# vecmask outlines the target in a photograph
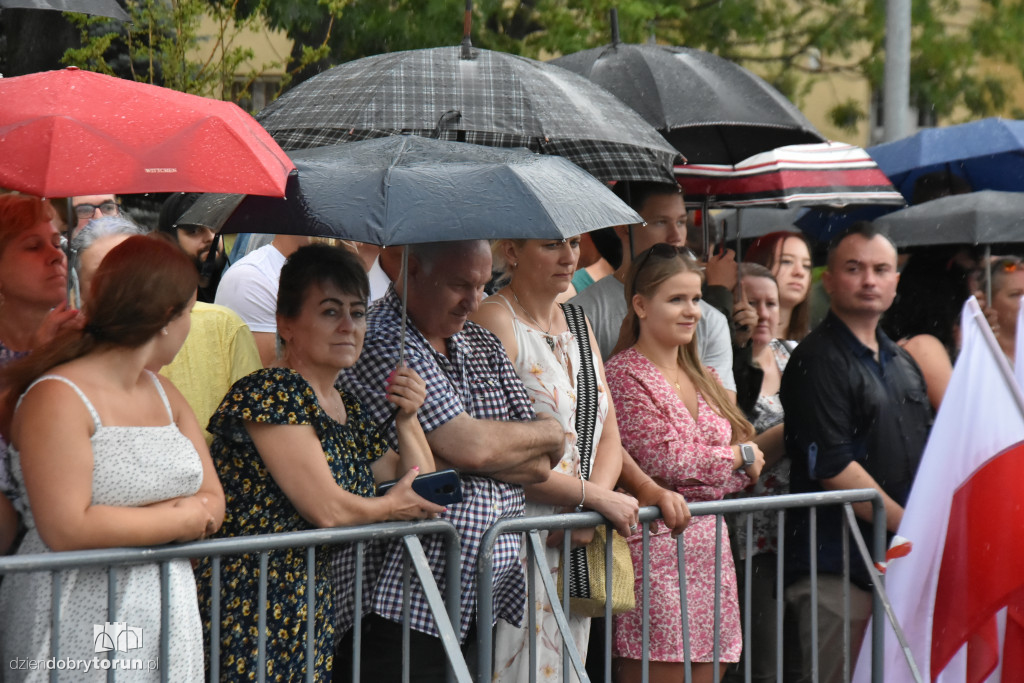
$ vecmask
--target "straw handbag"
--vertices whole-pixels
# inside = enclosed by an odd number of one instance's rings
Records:
[[[580,349],[580,367],[577,380],[577,417],[576,422],[577,442],[581,460],[581,477],[589,480],[591,472],[591,457],[598,402],[596,371],[593,364],[588,330],[582,308],[572,304],[562,304],[570,331],[576,336]],[[576,615],[595,617],[604,616],[607,597],[605,592],[607,527],[601,525],[596,528],[595,537],[587,546],[571,549],[569,563],[570,609]],[[612,574],[610,588],[613,615],[633,609],[635,605],[633,565],[629,549],[625,539],[612,529]],[[562,599],[563,567],[560,561],[557,579],[558,597]]]

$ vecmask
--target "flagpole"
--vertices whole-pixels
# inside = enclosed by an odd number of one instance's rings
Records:
[[[1024,395],[1017,383],[1014,371],[1010,368],[1009,363],[987,321],[975,297],[972,296],[965,304],[969,309],[970,314],[974,318],[989,349],[992,353],[1000,370],[1000,374],[1008,386],[1020,413],[1024,418]]]

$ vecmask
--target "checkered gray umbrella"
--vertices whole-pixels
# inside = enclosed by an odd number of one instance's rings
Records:
[[[672,165],[679,155],[656,130],[625,104],[587,79],[557,67],[523,57],[473,48],[470,59],[460,59],[460,47],[446,47],[383,54],[346,63],[305,81],[262,111],[257,119],[284,149],[292,150],[404,133],[499,147],[525,147],[536,152],[564,156],[602,181],[620,180],[673,182]]]

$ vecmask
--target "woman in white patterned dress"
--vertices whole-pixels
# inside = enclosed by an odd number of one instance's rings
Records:
[[[592,334],[588,343],[598,381],[597,414],[593,438],[591,478],[582,482],[576,427],[576,388],[580,362],[580,348],[556,299],[569,286],[579,253],[579,239],[563,240],[501,240],[493,247],[498,267],[503,267],[510,282],[482,305],[473,319],[499,336],[538,413],[550,413],[557,418],[565,431],[565,448],[562,458],[545,484],[526,485],[527,515],[546,515],[575,509],[578,505],[605,515],[624,536],[637,524],[638,504],[634,498],[614,491],[622,463],[622,451],[612,407],[607,395],[603,368]],[[562,641],[546,594],[538,578],[532,602],[537,624],[537,681],[562,681]],[[526,615],[520,628],[501,620],[495,634],[494,681],[529,681],[529,636]],[[585,660],[591,619],[570,614],[569,623],[576,644]],[[547,539],[546,566],[554,580],[557,573],[562,534],[541,532]],[[593,535],[593,529],[573,531],[573,545],[587,544]],[[524,543],[522,555],[525,563],[527,557]]]
[[[14,416],[11,447],[12,475],[29,506],[23,513],[28,530],[18,554],[128,546],[148,546],[200,539],[218,528],[224,516],[224,498],[197,421],[179,391],[154,372],[173,358],[189,332],[189,310],[196,298],[197,274],[190,260],[173,244],[137,235],[110,251],[96,273],[85,329],[66,332],[5,369],[1,379],[21,398]],[[59,658],[70,663],[60,680],[77,681],[105,680],[107,671],[91,664],[111,657],[119,681],[156,681],[164,670],[173,681],[200,681],[203,676],[202,634],[194,578],[187,558],[169,562],[169,656],[161,660],[161,585],[159,564],[141,564],[117,568],[115,610],[108,614],[107,569],[100,567],[60,571]],[[48,572],[8,575],[0,591],[0,637],[4,662],[48,660],[51,652],[50,600],[51,582]],[[49,671],[7,670],[7,680],[44,680]]]

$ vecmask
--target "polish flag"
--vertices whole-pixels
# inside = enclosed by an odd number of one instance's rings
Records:
[[[894,610],[924,681],[945,683],[1024,682],[1024,396],[975,299],[966,302],[961,319],[963,345],[923,456],[898,534],[914,544],[911,553],[887,566],[884,582]],[[895,634],[887,623],[883,680],[902,683],[914,680]],[[853,678],[858,683],[871,681],[870,627]],[[1017,371],[1024,374],[1024,361],[1016,362]],[[1024,333],[1024,320],[1017,328]]]

